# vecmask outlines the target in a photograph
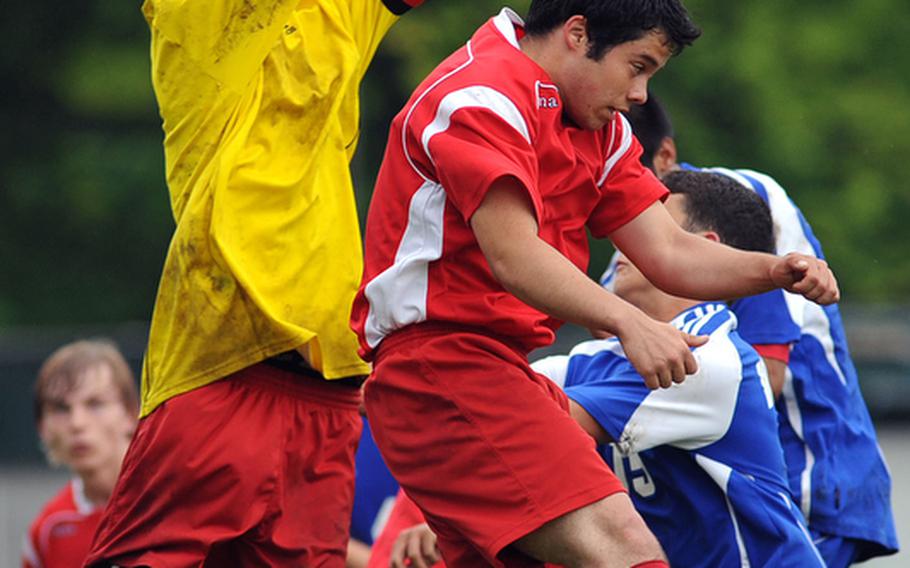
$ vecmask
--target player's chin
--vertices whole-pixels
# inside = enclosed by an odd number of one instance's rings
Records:
[[[605,126],[612,120],[611,116],[605,116],[601,113],[589,112],[582,114],[578,114],[568,111],[566,117],[570,123],[584,130],[592,131],[596,131],[601,129]]]
[[[588,125],[587,129],[593,131],[600,130],[612,122],[615,115],[613,112],[608,112],[608,113],[591,117],[588,121]]]

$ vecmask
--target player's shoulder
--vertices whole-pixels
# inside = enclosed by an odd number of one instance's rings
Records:
[[[555,86],[546,84],[544,74],[521,52],[515,28],[514,13],[505,8],[500,13],[481,26],[464,46],[440,63],[415,92],[414,104],[433,109],[444,100],[450,106],[462,103],[472,108],[494,107],[504,104],[514,107],[528,118],[539,97],[558,96]]]
[[[56,494],[47,501],[34,519],[31,524],[31,529],[33,533],[37,533],[42,526],[50,522],[61,513],[78,512],[78,507],[74,492],[74,483],[71,481],[65,484]]]
[[[716,334],[727,335],[737,328],[737,320],[735,315],[724,302],[705,302],[686,309],[671,321],[672,325],[687,333],[695,335],[712,335]]]
[[[706,375],[715,375],[721,377],[731,377],[730,370],[741,368],[743,357],[747,354],[743,351],[750,349],[739,337],[737,330],[738,320],[733,311],[726,305],[718,302],[699,305],[682,315],[688,316],[681,324],[677,320],[677,328],[693,335],[710,336],[709,341],[693,350],[699,364],[699,373]]]
[[[747,168],[733,168],[716,166],[700,168],[701,170],[726,176],[731,178],[747,188],[755,191],[764,197],[769,196],[768,194],[777,194],[786,197],[787,193],[783,186],[771,175],[755,170]]]

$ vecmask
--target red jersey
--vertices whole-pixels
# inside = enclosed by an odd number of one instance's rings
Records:
[[[31,525],[24,546],[22,563],[25,568],[78,568],[82,566],[88,554],[93,537],[100,520],[103,507],[96,507],[86,498],[81,480],[77,478],[70,482],[48,502]]]
[[[551,343],[559,322],[515,298],[495,279],[468,223],[492,184],[505,177],[515,178],[528,194],[539,224],[539,236],[584,271],[589,259],[586,226],[595,237],[605,237],[666,195],[666,188],[638,161],[642,150],[625,118],[617,113],[612,122],[598,131],[587,131],[564,123],[561,95],[544,70],[518,48],[523,31],[522,20],[506,8],[477,31],[467,45],[442,62],[418,88],[394,120],[367,221],[364,277],[353,307],[352,326],[359,335],[361,356],[371,360],[375,348],[389,333],[413,323],[436,321],[480,328],[511,340],[527,351]]]

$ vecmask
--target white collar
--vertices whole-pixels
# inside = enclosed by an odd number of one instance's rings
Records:
[[[511,8],[505,7],[493,18],[493,23],[498,30],[510,44],[517,49],[520,49],[518,38],[515,28],[516,26],[524,27],[523,19]]]
[[[88,498],[85,492],[84,484],[81,478],[77,477],[72,479],[72,488],[73,498],[77,511],[81,514],[86,515],[91,513],[97,508]]]

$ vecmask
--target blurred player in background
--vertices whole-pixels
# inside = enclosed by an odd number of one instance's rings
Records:
[[[71,471],[74,477],[43,509],[30,526],[23,552],[23,567],[28,568],[75,568],[83,565],[104,507],[112,493],[131,437],[135,429],[139,400],[133,373],[115,346],[106,340],[76,341],[58,349],[45,361],[39,371],[34,391],[34,408],[38,432],[49,461]]]
[[[877,442],[876,434],[860,390],[837,305],[820,306],[779,290],[735,301],[731,306],[739,321],[739,333],[757,349],[767,363],[775,393],[791,494],[807,519],[816,544],[829,566],[837,567],[896,552],[898,547],[890,500],[891,478]],[[822,248],[805,217],[774,178],[751,170],[716,168],[706,170],[725,175],[754,191],[769,204],[775,229],[777,251],[781,254],[796,251],[823,258]],[[644,149],[641,160],[660,177],[678,169],[696,169],[687,164],[678,164],[671,118],[658,99],[651,94],[644,105],[632,108],[627,115]],[[606,271],[601,281],[610,288],[614,274],[612,267]]]
[[[142,10],[150,28],[153,84],[163,122],[167,180],[176,227],[160,282],[144,365],[140,425],[125,460],[123,474],[103,518],[90,557],[90,564],[145,565],[251,564],[344,566],[354,488],[354,453],[360,434],[359,383],[370,368],[357,358],[355,337],[346,323],[362,267],[360,238],[349,166],[359,135],[359,86],[380,41],[399,16],[421,0],[146,0]]]

